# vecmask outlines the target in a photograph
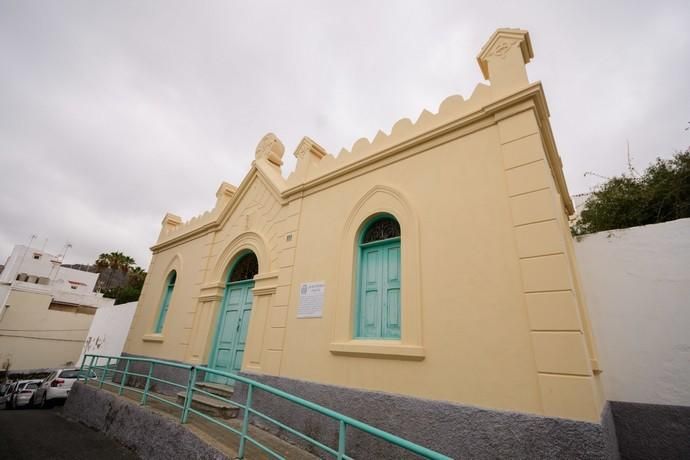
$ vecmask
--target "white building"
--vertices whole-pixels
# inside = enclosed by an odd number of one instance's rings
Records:
[[[113,299],[108,299],[93,291],[99,274],[61,267],[62,258],[39,249],[17,244],[13,250],[0,274],[0,368],[8,367],[13,370],[45,368],[71,365],[77,361],[96,310],[101,307],[115,304]]]
[[[84,348],[77,362],[81,363],[85,354],[96,354],[106,356],[120,356],[123,350],[137,306],[137,302],[130,302],[125,304],[104,306],[97,310],[92,322],[84,344]],[[106,363],[108,359],[100,359],[93,363],[99,365]]]

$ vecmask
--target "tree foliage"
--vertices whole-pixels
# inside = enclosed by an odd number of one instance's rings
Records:
[[[101,253],[95,263],[101,277],[105,277],[104,281],[99,278],[99,285],[103,289],[105,297],[116,298],[115,304],[125,303],[138,300],[141,292],[146,275],[146,272],[141,268],[135,265],[135,260],[121,252]]]
[[[690,149],[677,153],[670,159],[665,160],[659,158],[646,169],[642,175],[626,174],[611,178],[590,196],[573,228],[573,233],[578,235],[608,230],[658,223],[683,218],[690,217]]]

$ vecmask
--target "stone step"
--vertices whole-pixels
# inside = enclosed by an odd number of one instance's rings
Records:
[[[209,415],[226,419],[237,418],[240,408],[232,404],[207,396],[199,394],[193,394],[191,405],[192,408]],[[179,404],[184,404],[186,397],[186,392],[182,391],[177,393],[177,400]]]
[[[200,389],[208,392],[225,398],[230,399],[234,393],[234,388],[230,386],[216,383],[208,382],[198,382],[194,385]]]

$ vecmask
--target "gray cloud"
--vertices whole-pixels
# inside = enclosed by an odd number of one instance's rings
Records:
[[[641,169],[656,156],[667,156],[690,145],[690,133],[683,130],[690,118],[690,40],[687,31],[690,6],[683,1],[633,5],[629,2],[535,2],[530,4],[437,2],[299,2],[235,4],[228,2],[90,2],[0,1],[0,259],[8,255],[14,243],[25,243],[33,233],[49,239],[48,249],[59,250],[67,239],[74,245],[66,261],[89,262],[102,251],[123,250],[145,267],[149,260],[148,247],[156,240],[162,216],[169,210],[188,218],[212,207],[220,181],[239,184],[251,163],[256,142],[268,131],[276,132],[291,153],[303,135],[309,135],[334,154],[363,136],[372,138],[380,128],[386,132],[401,117],[415,118],[424,108],[435,110],[447,95],[459,93],[468,98],[481,77],[473,56],[496,27],[521,27],[530,30],[536,55],[528,70],[531,80],[543,80],[549,102],[553,126],[571,193],[588,191],[599,179],[582,176],[586,170],[609,176],[624,171],[627,140],[636,166]],[[294,168],[294,158],[286,153],[285,176]]]

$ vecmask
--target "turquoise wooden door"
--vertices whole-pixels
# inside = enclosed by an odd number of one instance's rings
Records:
[[[219,321],[216,341],[211,360],[211,367],[225,372],[236,373],[241,370],[243,356],[245,349],[253,299],[252,290],[254,282],[250,280],[227,284],[226,291]],[[227,379],[209,374],[206,380],[226,384],[233,384]]]
[[[361,246],[358,327],[358,338],[376,338],[399,339],[401,326],[400,307],[400,241],[398,239],[389,242],[385,241],[371,243]]]

